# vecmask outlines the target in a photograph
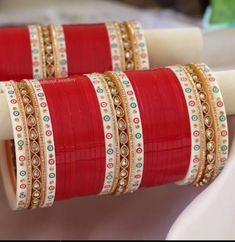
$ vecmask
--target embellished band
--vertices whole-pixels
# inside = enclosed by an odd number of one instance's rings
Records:
[[[65,41],[63,29],[62,25],[50,25],[46,26],[34,25],[28,25],[29,32],[31,45],[32,58],[33,68],[33,78],[38,79],[49,77],[64,77],[68,75],[67,58]]]
[[[106,153],[106,164],[105,179],[103,187],[100,195],[103,195],[112,193],[112,188],[114,181],[115,177],[116,163],[120,153],[120,149],[117,145],[118,134],[117,129],[117,125],[115,117],[115,110],[114,106],[112,102],[112,97],[109,91],[106,83],[103,79],[102,75],[97,74],[93,74],[87,75],[91,82],[96,92],[97,98],[99,102],[100,110],[102,117],[104,132],[105,145]]]

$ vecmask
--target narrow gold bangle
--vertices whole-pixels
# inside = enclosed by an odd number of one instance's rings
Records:
[[[213,107],[210,98],[209,99],[208,89],[206,85],[205,80],[203,76],[196,67],[195,65],[191,64],[186,66],[187,71],[189,72],[192,77],[193,80],[199,94],[200,101],[202,106],[204,121],[205,129],[206,145],[205,149],[206,149],[205,153],[206,153],[205,161],[201,161],[203,165],[204,162],[204,164],[202,170],[199,174],[194,184],[196,186],[202,186],[206,184],[212,180],[215,167],[216,159],[217,146],[216,143],[216,130],[215,115],[213,111]]]
[[[116,31],[116,33],[118,37],[118,41],[120,50],[121,64],[121,68],[122,70],[126,70],[125,54],[124,46],[123,44],[122,35],[119,25],[119,23],[115,22],[113,22],[113,25]]]
[[[55,67],[55,55],[52,41],[52,37],[51,32],[49,26],[43,26],[41,27],[42,31],[43,40],[44,48],[45,61],[46,71],[46,77],[55,77],[56,72]]]
[[[130,32],[127,27],[125,23],[119,23],[119,27],[121,35],[122,40],[122,44],[124,52],[125,66],[125,70],[134,70],[136,66],[135,65],[134,55],[133,42],[131,40],[129,33]]]
[[[58,48],[56,39],[56,35],[54,27],[53,23],[52,25],[51,23],[48,27],[50,34],[51,40],[53,51],[54,63],[55,71],[55,75],[57,78],[60,74],[60,72],[58,60]]]
[[[123,23],[126,27],[127,32],[128,32],[131,44],[131,46],[133,54],[134,69],[137,70],[141,69],[140,68],[140,64],[139,55],[138,49],[137,42],[136,38],[135,33],[131,24],[127,21]]]

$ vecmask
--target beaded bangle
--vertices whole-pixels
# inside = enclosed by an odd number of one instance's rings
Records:
[[[178,79],[183,91],[187,105],[189,117],[190,126],[191,130],[191,154],[188,171],[184,179],[175,183],[178,185],[185,185],[190,184],[194,182],[198,174],[202,162],[199,161],[205,160],[204,154],[205,146],[205,128],[203,122],[203,115],[202,108],[200,104],[200,98],[191,76],[189,74],[185,69],[184,66],[171,66],[170,69],[172,69],[178,78]]]
[[[186,66],[186,70],[189,72],[193,79],[195,85],[198,91],[203,112],[204,122],[205,127],[206,145],[205,153],[206,157],[205,156],[205,161],[201,160],[204,164],[199,172],[198,176],[195,181],[194,184],[197,186],[202,186],[209,182],[212,179],[214,171],[216,160],[216,155],[217,151],[216,142],[217,129],[215,119],[214,120],[215,115],[213,111],[212,101],[208,96],[208,88],[206,85],[204,77],[201,75],[195,66],[190,64]]]
[[[127,105],[125,100],[123,97],[123,91],[120,91],[120,86],[117,79],[113,75],[111,72],[107,72],[104,76],[105,81],[106,81],[110,91],[116,111],[116,119],[118,124],[119,140],[118,144],[120,148],[120,157],[119,159],[121,163],[117,162],[116,166],[120,167],[118,174],[116,174],[116,179],[113,185],[112,192],[118,195],[124,193],[127,188],[130,172],[130,163],[132,152],[132,147],[130,135],[130,131],[131,127],[130,127],[128,118],[127,109]]]
[[[20,82],[15,85],[19,91],[20,97],[22,101],[27,122],[27,131],[28,129],[27,135],[29,142],[30,147],[29,154],[30,152],[30,157],[32,173],[32,195],[29,207],[31,208],[35,208],[39,206],[40,201],[43,197],[45,183],[44,172],[44,155],[42,149],[42,141],[40,137],[40,133],[39,122],[37,112],[38,114],[37,106],[35,106],[36,102],[34,100],[26,82]]]

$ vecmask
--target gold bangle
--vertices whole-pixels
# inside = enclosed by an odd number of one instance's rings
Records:
[[[206,156],[204,162],[202,159],[202,169],[194,183],[195,186],[202,186],[206,184],[212,180],[215,167],[216,159],[217,146],[216,145],[216,128],[215,115],[213,111],[212,100],[210,100],[208,93],[208,89],[206,85],[204,77],[196,67],[195,65],[191,64],[185,66],[187,70],[191,75],[197,90],[198,91],[201,104],[203,113],[205,129],[206,145],[205,150]]]
[[[125,23],[119,23],[119,27],[121,35],[123,48],[124,52],[125,66],[125,70],[133,70],[135,69],[134,52],[131,39],[130,38],[128,29]]]
[[[128,118],[128,110],[124,95],[123,94],[122,87],[120,86],[119,81],[111,72],[106,72],[104,76],[108,86],[113,99],[113,103],[116,109],[116,117],[118,125],[119,141],[118,143],[120,148],[120,152],[119,165],[118,162],[116,166],[120,168],[117,175],[117,181],[114,185],[112,190],[113,190],[115,195],[119,195],[126,192],[130,177],[131,160],[133,149],[132,138],[130,137],[131,131],[130,124]]]
[[[51,41],[53,50],[54,62],[55,71],[55,75],[56,77],[60,76],[60,72],[58,60],[58,48],[56,39],[56,35],[54,27],[55,26],[51,24],[51,25],[48,26],[48,28],[50,32]]]
[[[125,56],[125,52],[123,43],[122,39],[122,35],[119,25],[119,23],[115,22],[113,22],[113,25],[116,31],[116,32],[118,39],[119,46],[120,50],[121,64],[121,68],[122,70],[126,70]]]
[[[44,48],[45,59],[46,73],[46,77],[55,77],[56,72],[55,69],[55,58],[53,45],[52,40],[52,34],[50,30],[49,26],[43,26],[41,27],[42,31],[43,40]]]
[[[138,49],[136,37],[135,33],[131,24],[127,21],[122,24],[124,24],[129,35],[130,40],[131,44],[131,46],[133,54],[134,69],[137,70],[141,69],[140,68],[139,54]]]

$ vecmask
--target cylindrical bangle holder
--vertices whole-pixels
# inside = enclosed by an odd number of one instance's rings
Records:
[[[41,108],[37,108],[41,118],[37,122],[41,125],[43,134],[48,127],[50,130],[48,139],[44,138],[44,144],[39,145],[44,150],[54,151],[45,157],[45,164],[51,164],[45,171],[47,175],[46,184],[53,183],[51,186],[47,185],[44,193],[45,197],[52,196],[51,200],[44,203],[51,207],[54,199],[60,200],[89,195],[119,195],[136,191],[140,188],[156,186],[175,182],[180,185],[192,184],[198,186],[204,185],[216,178],[223,168],[228,154],[228,134],[225,109],[218,85],[209,68],[205,64],[194,65],[190,64],[186,66],[176,66],[156,68],[151,70],[97,73],[66,78],[42,79],[38,81],[29,81],[31,88],[31,96],[38,97],[33,101]],[[27,192],[22,186],[30,174],[27,170],[27,164],[19,161],[20,154],[27,154],[27,141],[22,152],[19,148],[19,136],[16,129],[17,122],[23,122],[23,115],[19,115],[20,105],[14,101],[14,94],[11,89],[15,84],[11,82],[0,82],[1,90],[5,95],[8,103],[12,119],[12,126],[14,131],[16,168],[16,190],[13,208],[27,208],[26,204]],[[9,178],[4,178],[5,186],[12,187],[11,198],[14,192],[14,179],[12,179],[15,169],[13,161],[6,166],[7,160],[13,159],[14,155],[9,155],[0,162],[5,174],[9,174]],[[49,114],[50,123],[49,127],[44,121],[44,112]],[[21,137],[27,138],[27,128],[21,128]],[[24,181],[19,179],[23,168],[26,169]],[[12,153],[9,142],[6,151]],[[208,170],[212,164],[213,168],[208,176]],[[15,120],[15,113],[20,117]],[[213,149],[209,143],[213,141]],[[51,150],[50,143],[54,144]],[[51,156],[54,162],[50,163]],[[18,194],[24,194],[23,198]],[[45,102],[47,107],[44,111]]]

